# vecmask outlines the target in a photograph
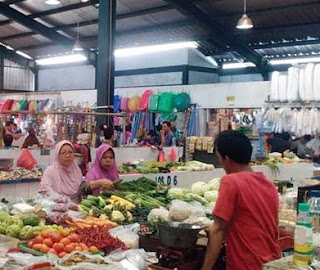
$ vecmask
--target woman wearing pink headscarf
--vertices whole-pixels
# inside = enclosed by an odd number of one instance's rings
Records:
[[[58,193],[69,197],[72,201],[77,202],[80,200],[81,194],[81,189],[80,187],[83,181],[81,170],[75,162],[75,150],[72,144],[68,141],[64,140],[57,144],[55,148],[55,160],[54,164],[48,167],[45,171],[40,184],[40,189],[47,189],[52,190]]]
[[[113,189],[114,187],[112,182],[119,179],[118,169],[115,160],[115,154],[111,146],[107,145],[108,144],[103,144],[97,149],[96,154],[96,158],[90,170],[85,177],[87,183],[89,183],[90,188],[94,194],[98,194],[102,189]]]

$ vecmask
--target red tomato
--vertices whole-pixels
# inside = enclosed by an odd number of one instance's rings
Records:
[[[51,254],[58,255],[58,254],[55,249],[51,248],[48,252],[48,254]]]
[[[80,243],[80,247],[81,247],[83,251],[88,251],[88,246],[86,244],[82,243]]]
[[[32,248],[33,249],[37,251],[41,251],[40,250],[42,246],[42,244],[34,244]]]
[[[41,235],[38,235],[33,241],[34,244],[41,244],[42,243],[44,239],[43,238]]]
[[[42,243],[46,245],[50,248],[54,245],[52,244],[54,244],[52,239],[51,238],[48,238],[44,239]]]
[[[48,251],[51,249],[47,246],[48,245],[42,244],[40,248],[40,252],[45,253],[45,254],[49,252]]]
[[[69,230],[67,229],[62,229],[60,232],[61,237],[64,238],[68,236],[69,234]]]
[[[40,235],[44,238],[49,238],[51,233],[47,230],[43,230],[45,231],[42,231]]]
[[[60,243],[61,243],[65,246],[70,244],[71,242],[68,238],[65,238],[61,239]]]
[[[34,244],[33,241],[29,241],[28,244],[28,248],[32,248]]]
[[[55,249],[58,254],[64,251],[64,245],[61,243],[56,243],[53,245],[53,249]]]
[[[59,243],[61,240],[62,239],[59,233],[52,233],[51,236],[52,241],[55,243]]]
[[[64,256],[68,254],[65,252],[61,252],[58,254],[59,258],[65,257]]]
[[[67,238],[72,242],[75,243],[79,242],[79,240],[80,240],[78,235],[74,233],[70,234]]]
[[[73,245],[71,244],[67,245],[66,244],[64,251],[67,253],[71,253],[74,249]]]

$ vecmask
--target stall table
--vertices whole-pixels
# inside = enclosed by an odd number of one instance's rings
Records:
[[[275,261],[264,264],[262,270],[286,270],[290,269],[291,270],[295,270],[302,269],[301,266],[297,266],[293,264],[293,256],[288,256]]]

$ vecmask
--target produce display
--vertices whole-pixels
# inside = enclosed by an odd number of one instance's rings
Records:
[[[189,161],[185,163],[175,162],[169,162],[147,161],[140,161],[132,163],[128,164],[125,164],[119,168],[119,173],[123,174],[132,173],[150,174],[163,173],[169,173],[175,171],[200,171],[213,170],[215,165],[203,163],[198,161]]]
[[[80,237],[77,233],[73,233],[68,229],[63,229],[59,231],[51,230],[44,230],[37,236],[32,240],[28,242],[27,246],[32,249],[45,254],[53,254],[58,256],[61,258],[65,256],[65,255],[74,251],[97,252],[97,248],[94,246],[88,246],[82,242]]]
[[[31,170],[29,170],[22,168],[17,168],[16,170],[10,171],[0,171],[0,181],[12,180],[29,179],[41,179],[43,172],[41,168],[35,168]]]

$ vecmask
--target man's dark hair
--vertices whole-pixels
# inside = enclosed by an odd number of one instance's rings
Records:
[[[291,137],[290,133],[286,132],[285,131],[282,135],[282,139],[286,141],[289,141]]]
[[[154,130],[150,130],[148,134],[148,135],[153,137],[156,136],[156,132]]]
[[[163,121],[162,125],[163,124],[167,124],[168,127],[171,127],[171,123],[168,121]]]
[[[237,131],[231,130],[227,130],[229,131],[224,131],[219,134],[215,142],[218,151],[223,159],[229,157],[233,161],[240,164],[247,164],[250,162],[253,148],[249,139],[243,134]]]
[[[107,129],[107,125],[106,124],[102,124],[102,126],[101,124],[99,128],[100,130],[101,131],[105,131]]]
[[[4,144],[6,147],[10,147],[12,144],[13,140],[13,136],[9,134],[5,134],[7,135],[4,135],[3,140]]]
[[[6,121],[5,126],[7,127],[15,123],[12,121]]]
[[[108,127],[105,131],[105,138],[106,140],[110,140],[111,139],[113,134],[114,134],[114,131],[112,127]]]

